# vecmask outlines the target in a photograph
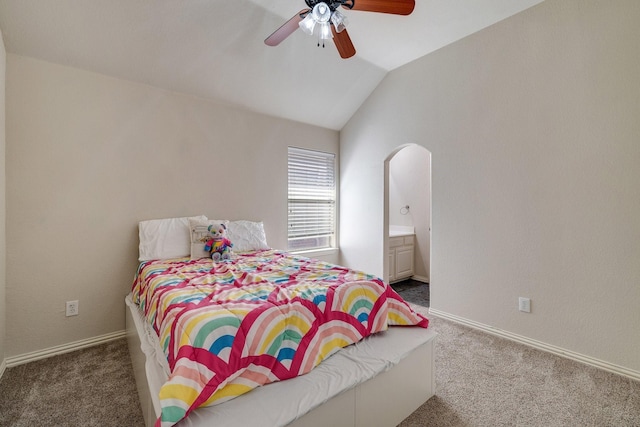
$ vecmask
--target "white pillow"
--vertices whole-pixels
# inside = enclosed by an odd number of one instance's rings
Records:
[[[190,255],[190,244],[189,219],[199,219],[205,221],[207,220],[206,216],[202,215],[194,217],[188,217],[161,219],[143,221],[139,222],[139,261],[185,257]]]
[[[209,252],[204,250],[205,244],[209,237],[208,226],[212,224],[215,225],[223,224],[228,228],[229,220],[207,220],[205,217],[205,220],[195,219],[189,219],[190,241],[190,258],[192,259],[208,258],[211,256]]]
[[[243,220],[232,221],[228,224],[227,235],[229,239],[233,244],[233,252],[242,252],[269,249],[266,239],[263,222],[255,222]]]

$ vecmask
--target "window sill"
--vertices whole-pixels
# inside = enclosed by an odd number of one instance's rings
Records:
[[[300,255],[308,257],[313,257],[324,256],[335,255],[339,253],[339,248],[324,248],[322,249],[305,250],[299,251],[291,251],[292,254]]]

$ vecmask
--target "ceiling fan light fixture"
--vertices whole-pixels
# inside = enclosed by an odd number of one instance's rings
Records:
[[[332,38],[332,33],[330,28],[331,24],[327,22],[326,22],[318,24],[320,25],[319,34],[319,38],[322,40],[327,40],[331,38]]]
[[[345,29],[348,24],[348,21],[345,15],[343,15],[340,11],[336,10],[335,10],[331,16],[331,22],[332,22],[337,33],[339,33]]]
[[[311,14],[317,23],[326,23],[330,20],[332,13],[330,8],[325,2],[320,2],[315,5],[312,10]]]
[[[314,30],[316,23],[316,21],[313,17],[311,13],[310,13],[306,15],[306,16],[303,20],[299,22],[299,26],[303,32],[309,35],[313,35]]]

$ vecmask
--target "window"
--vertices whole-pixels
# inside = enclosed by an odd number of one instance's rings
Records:
[[[288,250],[297,251],[327,248],[335,246],[336,192],[335,187],[335,155],[321,152],[289,147],[288,152]]]

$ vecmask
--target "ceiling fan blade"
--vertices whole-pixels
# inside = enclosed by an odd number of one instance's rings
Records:
[[[341,57],[345,59],[349,58],[355,55],[356,51],[346,29],[337,33],[333,25],[331,25],[331,29],[333,34],[333,39],[337,49]]]
[[[286,22],[269,36],[264,41],[266,45],[271,46],[276,46],[289,36],[296,30],[299,28],[299,23],[303,18],[300,16],[311,9],[304,9],[299,12]]]
[[[352,10],[366,11],[391,14],[406,15],[411,14],[415,6],[415,0],[354,0]]]

